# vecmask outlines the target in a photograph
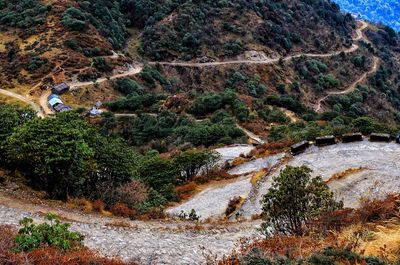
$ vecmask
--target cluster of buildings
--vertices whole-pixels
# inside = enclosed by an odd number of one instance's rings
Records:
[[[52,93],[48,98],[48,103],[52,110],[58,113],[72,110],[72,108],[64,104],[62,100],[60,99],[60,95],[61,95],[69,91],[70,87],[66,84],[62,83],[57,85],[52,88]]]

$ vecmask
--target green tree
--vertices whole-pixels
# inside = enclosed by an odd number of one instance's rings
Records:
[[[191,179],[203,170],[206,172],[215,167],[216,163],[220,157],[218,153],[214,151],[205,150],[203,151],[195,149],[183,152],[174,157],[174,161],[180,171],[180,181],[183,182],[189,181]]]
[[[292,235],[303,235],[306,230],[308,222],[312,219],[324,213],[332,211],[342,207],[343,203],[334,200],[334,196],[320,176],[312,178],[310,173],[311,171],[307,166],[297,167],[287,166],[279,175],[273,178],[274,182],[272,186],[264,196],[262,200],[262,207],[264,222],[262,225],[262,230],[266,235],[270,233],[271,228],[273,233]]]
[[[136,94],[143,94],[143,88],[135,81],[129,78],[124,78],[120,79],[117,79],[114,84],[114,88],[125,95]]]
[[[65,199],[70,195],[75,195],[81,193],[83,184],[85,183],[90,172],[94,170],[96,165],[94,159],[95,152],[90,146],[88,140],[96,131],[74,113],[64,113],[56,118],[40,119],[35,119],[26,123],[15,130],[13,134],[8,138],[7,149],[8,155],[16,162],[18,166],[28,177],[34,184],[48,192],[51,198]]]
[[[14,129],[21,125],[29,120],[33,119],[35,116],[33,111],[27,108],[22,108],[15,106],[8,105],[4,105],[0,104],[0,153],[4,154],[3,153],[3,147],[6,142],[7,138],[11,135]],[[1,156],[0,158],[0,159],[4,156]]]
[[[144,184],[153,189],[159,194],[165,198],[169,200],[174,198],[175,194],[174,187],[179,176],[179,169],[175,165],[172,160],[162,158],[157,151],[152,151],[147,154],[139,159],[138,164],[138,172],[140,179]]]
[[[84,13],[80,10],[76,8],[72,7],[69,7],[63,14],[62,21],[63,26],[72,31],[81,31],[85,30],[87,26],[86,23],[86,17]]]

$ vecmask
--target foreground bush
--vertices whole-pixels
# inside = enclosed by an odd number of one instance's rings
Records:
[[[268,235],[271,231],[276,234],[295,235],[302,235],[307,229],[307,223],[312,219],[324,213],[331,212],[343,206],[343,203],[335,201],[332,193],[321,177],[312,178],[310,174],[311,170],[305,166],[299,167],[294,167],[288,166],[282,171],[279,176],[274,177],[272,186],[264,196],[262,202],[262,209],[265,222],[262,225],[263,232]]]
[[[136,263],[130,262],[123,262],[119,260],[106,258],[102,257],[97,253],[86,248],[79,242],[77,243],[82,247],[78,248],[65,250],[54,245],[64,241],[66,235],[72,236],[70,232],[63,228],[63,224],[58,223],[56,218],[51,222],[56,222],[51,225],[37,225],[21,220],[21,222],[30,223],[30,228],[25,226],[24,232],[19,231],[12,226],[0,225],[0,265],[53,265],[57,264],[64,265],[123,265],[133,265]],[[39,248],[35,248],[23,251],[16,252],[22,246],[17,242],[21,239],[21,235],[24,235],[26,240],[32,243],[42,241]],[[47,240],[51,239],[51,242],[44,244],[45,239]],[[27,236],[27,230],[30,230],[30,236]],[[35,233],[31,228],[35,227]],[[53,236],[49,237],[50,233]]]
[[[78,249],[82,247],[82,243],[84,236],[79,233],[69,231],[70,225],[61,223],[56,215],[48,213],[45,218],[46,223],[38,224],[34,224],[32,218],[25,218],[20,221],[20,223],[23,227],[19,231],[16,237],[16,242],[17,244],[16,251],[20,252],[23,251],[30,251],[42,247],[52,247],[64,251],[68,251],[72,249]]]

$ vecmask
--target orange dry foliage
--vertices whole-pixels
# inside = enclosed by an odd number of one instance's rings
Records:
[[[180,200],[184,200],[190,198],[190,197],[196,189],[197,188],[197,184],[193,181],[192,181],[183,185],[176,187],[176,192]]]
[[[288,236],[276,236],[263,240],[257,240],[252,242],[247,238],[242,239],[238,250],[233,252],[230,256],[225,256],[215,264],[222,265],[236,265],[243,264],[241,261],[243,257],[247,255],[256,249],[265,255],[273,257],[276,256],[285,256],[291,258],[299,258],[308,256],[312,253],[317,251],[323,248],[323,244],[314,239],[310,237]]]
[[[116,203],[111,207],[111,211],[114,215],[118,216],[127,217],[131,217],[131,218],[135,217],[137,213],[136,211],[129,208],[126,204],[122,203]]]
[[[377,199],[373,200],[363,200],[360,208],[356,211],[359,217],[362,222],[371,222],[388,220],[394,217],[398,217],[399,213],[400,205],[400,194],[389,194],[385,199],[381,200]]]
[[[104,211],[105,207],[105,203],[104,202],[100,200],[97,200],[93,202],[92,205],[94,211],[99,212],[100,212],[100,213]]]
[[[280,152],[284,151],[292,145],[294,144],[294,142],[289,140],[283,140],[285,141],[280,141],[266,144],[258,146],[250,152],[250,156],[255,157],[263,157],[268,155],[280,153]]]
[[[126,265],[130,264],[133,265],[136,263],[125,263],[117,259],[110,259],[99,256],[96,252],[86,249],[64,253],[56,249],[50,248],[40,248],[27,253],[18,253],[8,252],[5,256],[0,262],[1,264],[14,265],[24,264],[45,265],[53,265],[57,264],[68,265],[89,265],[93,264],[112,265]]]

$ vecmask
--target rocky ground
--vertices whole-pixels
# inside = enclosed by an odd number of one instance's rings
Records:
[[[345,207],[358,207],[360,198],[382,197],[389,193],[398,192],[398,188],[400,184],[400,145],[393,143],[378,143],[365,140],[362,142],[339,144],[321,148],[313,146],[304,153],[293,158],[287,165],[296,166],[306,165],[313,170],[313,175],[320,175],[325,180],[336,195],[338,199],[343,199]],[[248,217],[261,212],[260,200],[271,185],[273,177],[278,174],[286,165],[280,167],[273,173],[264,177],[253,190],[254,194],[247,199],[241,210],[242,215]],[[335,180],[335,175],[338,176]]]

